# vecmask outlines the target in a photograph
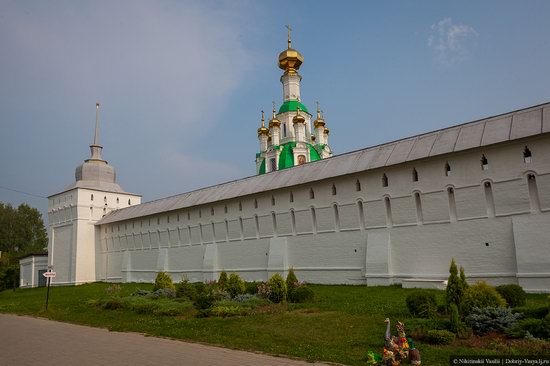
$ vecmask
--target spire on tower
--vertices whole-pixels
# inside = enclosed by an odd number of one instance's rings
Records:
[[[286,25],[285,27],[287,28],[288,34],[288,49],[289,49],[293,48],[291,46],[292,43],[291,38],[291,33],[292,29],[290,25]]]
[[[99,111],[100,103],[96,101],[96,120],[95,127],[94,140],[92,145],[90,145],[91,155],[90,161],[91,160],[96,160],[103,161],[101,154],[102,148],[102,147],[99,143]]]
[[[265,117],[263,109],[261,112],[262,116],[261,121],[261,127],[257,130],[259,138],[262,135],[266,135],[266,137],[269,133],[269,131],[265,126]]]

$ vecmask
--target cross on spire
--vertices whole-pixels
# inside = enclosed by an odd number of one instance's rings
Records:
[[[288,32],[288,47],[290,50],[291,46],[291,33],[292,29],[290,25],[286,25],[285,27],[287,28]]]

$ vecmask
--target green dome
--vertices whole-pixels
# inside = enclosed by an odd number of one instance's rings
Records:
[[[306,106],[300,102],[296,100],[291,100],[284,102],[281,106],[278,113],[282,113],[290,111],[296,111],[298,106],[300,107],[300,110],[309,114],[309,112]]]
[[[294,160],[293,149],[297,144],[294,142],[289,142],[283,145],[281,153],[279,157],[279,170],[289,168],[294,166]],[[306,143],[307,144],[310,156],[310,162],[320,160],[322,159],[316,149],[310,144]]]

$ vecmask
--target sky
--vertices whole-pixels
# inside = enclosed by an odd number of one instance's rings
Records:
[[[99,143],[104,146],[103,157],[117,169],[117,181],[126,191],[143,195],[144,202],[255,174],[255,154],[259,148],[256,131],[260,123],[261,110],[270,111],[272,103],[282,104],[281,70],[277,66],[278,53],[286,48],[286,25],[291,24],[293,46],[303,54],[301,97],[311,111],[319,100],[330,134],[330,145],[334,153],[339,154],[550,101],[550,21],[550,1],[495,0],[475,1],[323,1],[315,0],[151,1],[131,0],[101,1],[18,1],[0,0],[0,202],[15,204],[26,203],[47,213],[47,198],[74,182],[74,169],[90,156],[89,147],[93,140],[96,102],[101,102]]]

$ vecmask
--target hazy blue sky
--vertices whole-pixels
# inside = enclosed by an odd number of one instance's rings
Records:
[[[312,110],[319,99],[330,131],[330,145],[337,154],[468,121],[550,101],[550,1],[263,1],[0,1],[0,186],[46,196],[59,192],[74,181],[74,168],[90,155],[88,145],[92,142],[96,101],[102,102],[100,136],[104,158],[117,169],[118,181],[125,190],[143,195],[146,201],[254,174],[260,109],[270,110],[272,99],[281,104],[282,92],[276,60],[279,52],[286,48],[286,23],[293,26],[293,46],[306,57],[302,69],[302,101]],[[48,200],[0,189],[0,201],[16,204],[27,202],[45,212]]]

